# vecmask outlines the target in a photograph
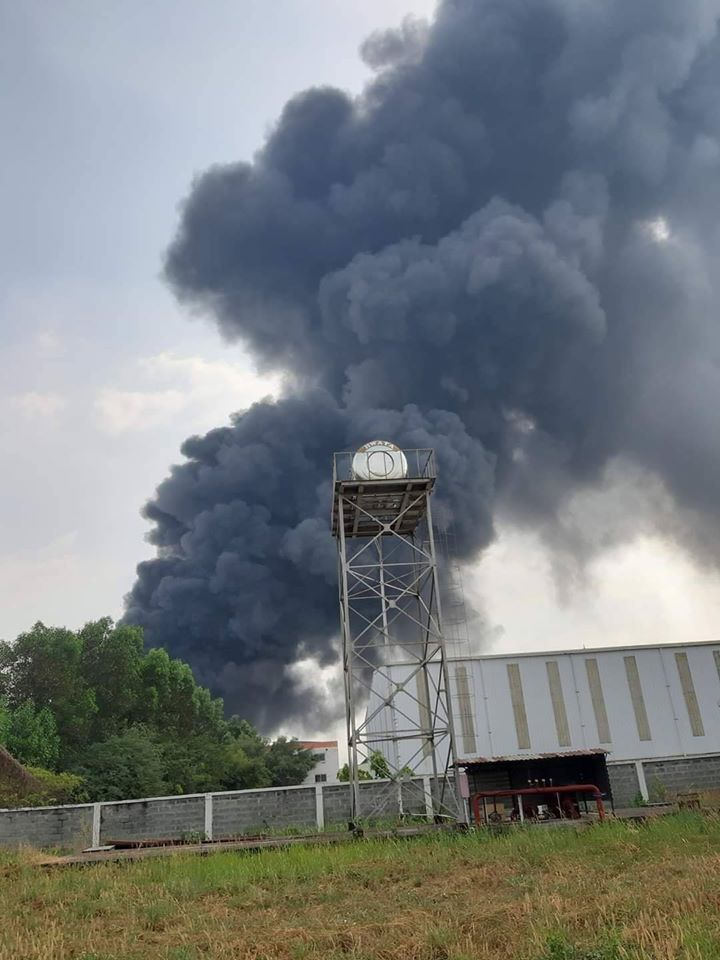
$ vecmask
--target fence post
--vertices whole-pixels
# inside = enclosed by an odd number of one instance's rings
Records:
[[[425,775],[423,780],[426,818],[431,824],[434,820],[433,800],[432,795],[431,780],[430,776]]]
[[[98,847],[101,845],[101,803],[96,801],[93,805],[92,830],[92,847]]]
[[[316,824],[319,831],[324,829],[324,814],[323,791],[324,783],[317,783],[315,787],[316,817]]]
[[[209,840],[213,840],[213,795],[207,792],[204,796],[204,827],[205,839]]]

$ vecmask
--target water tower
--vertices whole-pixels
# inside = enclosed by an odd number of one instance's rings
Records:
[[[338,545],[339,592],[351,797],[352,826],[397,813],[453,823],[464,820],[464,808],[455,774],[455,743],[445,639],[443,633],[436,549],[430,502],[436,480],[434,452],[429,449],[400,450],[393,442],[378,440],[365,444],[356,452],[334,453],[332,530]],[[380,779],[360,786],[370,770]]]

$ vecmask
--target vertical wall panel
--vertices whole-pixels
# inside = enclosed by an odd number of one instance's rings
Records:
[[[718,679],[720,680],[720,651],[716,650],[712,652],[713,654],[718,675]]]
[[[526,710],[519,664],[515,663],[507,663],[507,672],[512,706],[519,749],[529,749],[531,745]]]
[[[463,746],[463,752],[466,757],[472,757],[477,755],[474,716],[474,708],[470,692],[467,668],[462,665],[457,667],[456,682],[457,699]]]
[[[687,654],[683,652],[675,652],[675,658],[679,677],[689,719],[693,737],[705,737],[705,732]]]
[[[546,661],[546,668],[558,742],[559,746],[571,746],[571,740],[566,707],[564,699],[559,667],[557,661]]]
[[[586,671],[598,736],[599,743],[611,743],[612,741],[603,691],[602,687],[597,659],[585,659]]]
[[[635,656],[624,656],[625,670],[638,732],[638,736],[641,741],[648,741],[652,739],[637,664]]]

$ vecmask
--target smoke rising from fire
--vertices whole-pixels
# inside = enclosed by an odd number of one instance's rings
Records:
[[[435,446],[442,478],[436,520],[453,527],[460,558],[473,558],[491,541],[497,505],[518,522],[553,532],[553,518],[571,495],[600,481],[608,464],[622,458],[658,476],[685,519],[667,530],[705,558],[717,555],[720,460],[716,422],[720,398],[720,334],[717,318],[720,176],[720,3],[713,0],[615,0],[444,0],[430,26],[408,20],[397,30],[368,38],[361,51],[375,78],[357,99],[331,87],[307,90],[291,100],[253,162],[214,167],[194,182],[166,262],[166,276],[181,301],[213,317],[224,338],[242,341],[262,367],[287,374],[286,393],[235,416],[231,425],[185,441],[183,456],[146,508],[158,557],[140,564],[126,618],[144,626],[148,640],[188,659],[229,704],[266,727],[322,709],[286,668],[309,655],[329,663],[337,624],[335,552],[328,528],[331,454],[383,435],[405,446]]]

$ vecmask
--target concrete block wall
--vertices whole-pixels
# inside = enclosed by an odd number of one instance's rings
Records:
[[[720,789],[720,754],[695,757],[679,757],[660,760],[646,760],[627,763],[608,764],[608,769],[615,808],[632,806],[639,796],[645,801],[660,802],[666,799],[672,800],[677,793]]]
[[[192,795],[173,798],[101,804],[101,815],[100,826],[102,842],[108,842],[112,840],[177,838],[190,833],[201,834],[205,833],[205,804],[203,795]]]
[[[348,784],[316,784],[304,786],[144,799],[69,806],[0,811],[0,846],[30,845],[43,848],[76,849],[110,842],[114,840],[177,839],[197,834],[213,839],[294,827],[308,830],[347,826],[350,813],[350,789]],[[392,816],[398,813],[397,786],[389,781],[373,781],[361,784],[363,802],[369,801],[376,817]],[[403,784],[403,804],[405,812],[422,815],[425,811],[424,796],[430,789],[429,778],[415,778],[413,790],[410,784]]]
[[[720,789],[720,755],[709,757],[695,757],[677,758],[670,760],[648,761],[643,762],[645,778],[650,798],[661,800],[665,791],[669,798],[679,792],[701,791],[712,789]]]
[[[20,809],[0,812],[0,846],[11,847],[26,845],[45,849],[62,848],[74,849],[86,847],[92,843],[93,829],[93,805],[77,805],[52,808]]]
[[[608,764],[608,771],[614,807],[618,808],[631,807],[636,800],[638,795],[642,793],[637,768],[634,762],[628,763]]]
[[[347,825],[350,815],[350,786],[346,783],[336,783],[338,784],[323,785],[322,793],[323,815],[324,825],[327,827]]]
[[[236,792],[212,795],[212,830],[214,838],[237,836],[244,833],[262,833],[269,828],[306,827],[311,829],[317,826],[316,786]]]

